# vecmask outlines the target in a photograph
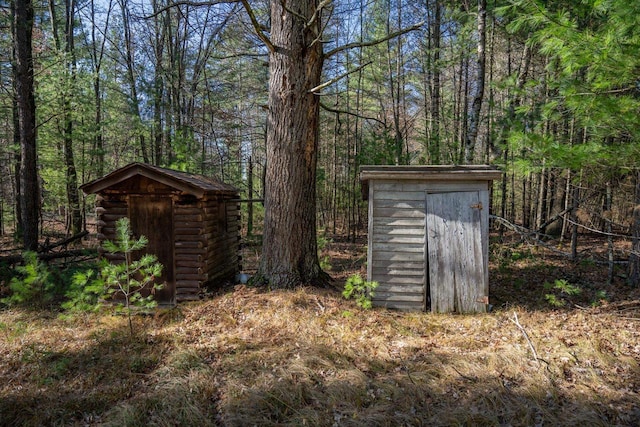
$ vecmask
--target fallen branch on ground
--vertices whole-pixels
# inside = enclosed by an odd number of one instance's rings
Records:
[[[510,320],[519,328],[526,340],[532,353],[534,360],[539,364],[540,364],[540,360],[534,346],[529,337],[528,334],[524,328],[519,322],[518,317],[516,312],[514,312],[514,318]]]

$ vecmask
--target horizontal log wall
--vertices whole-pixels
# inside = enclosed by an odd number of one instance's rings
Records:
[[[205,215],[212,224],[215,224],[215,232],[209,237],[207,257],[209,284],[215,286],[218,282],[233,278],[238,272],[240,268],[239,263],[239,233],[240,215],[239,204],[236,202],[228,202],[226,198],[218,197],[217,198],[206,200],[204,206]]]
[[[100,241],[109,240],[113,241],[116,237],[116,224],[117,220],[128,216],[128,206],[126,196],[122,195],[112,195],[108,194],[103,196],[98,196],[96,200],[97,230],[97,234]]]
[[[202,232],[206,224],[205,216],[198,202],[186,203],[177,200],[174,204],[174,259],[176,279],[176,301],[195,300],[199,299],[203,283],[207,280],[206,271],[206,254],[208,242]]]
[[[238,202],[227,202],[229,196],[211,195],[199,200],[195,199],[178,199],[174,201],[173,217],[174,221],[174,265],[177,301],[192,300],[199,299],[203,286],[209,284],[215,286],[225,280],[233,278],[240,268],[239,264],[240,208]],[[96,200],[97,232],[100,240],[114,240],[116,236],[116,221],[129,215],[126,193],[100,195]],[[108,259],[116,262],[122,260],[121,256],[109,254],[102,254]]]

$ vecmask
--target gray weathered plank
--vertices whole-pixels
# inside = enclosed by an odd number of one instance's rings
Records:
[[[424,291],[424,284],[387,284],[385,285],[380,285],[374,292],[374,296],[383,295],[388,293],[409,294],[418,294],[422,295]]]
[[[374,235],[390,235],[425,236],[425,229],[423,223],[422,226],[416,227],[401,226],[387,225],[380,225],[374,228]]]
[[[369,200],[377,201],[381,200],[402,201],[420,201],[424,202],[424,189],[410,192],[408,191],[379,191],[375,193],[374,198]]]
[[[404,227],[411,228],[415,227],[417,228],[425,226],[425,218],[402,218],[380,217],[375,217],[370,223],[375,231],[379,227]]]
[[[376,293],[372,299],[372,301],[407,301],[420,302],[424,301],[424,294],[420,293],[421,294],[409,294],[387,293]]]
[[[413,269],[423,271],[425,267],[425,264],[422,258],[419,262],[413,261],[409,261],[401,260],[397,261],[387,260],[377,260],[372,266],[373,268],[396,269]]]
[[[375,233],[372,239],[373,243],[386,243],[409,244],[424,244],[425,240],[424,234],[416,236],[398,235],[391,235],[387,234]]]
[[[427,196],[427,222],[429,278],[432,311],[437,312],[473,312],[484,311],[484,305],[478,304],[477,299],[483,294],[484,282],[481,223],[481,210],[473,207],[480,203],[480,192],[432,193]]]
[[[378,276],[382,275],[399,276],[419,276],[423,277],[425,273],[424,268],[417,269],[399,268],[387,268],[374,266],[373,270],[373,274]]]
[[[412,244],[408,243],[403,244],[389,243],[380,243],[374,242],[370,245],[374,247],[374,251],[390,252],[413,253],[424,253],[424,245],[417,243]]]
[[[374,208],[374,215],[377,217],[400,218],[425,218],[424,209],[407,209],[385,208]]]
[[[425,200],[394,200],[382,199],[376,198],[373,202],[375,209],[385,208],[402,209],[415,209],[424,210],[425,206]]]
[[[373,276],[373,280],[378,282],[381,286],[402,285],[418,285],[422,286],[424,283],[424,276],[407,276],[385,275],[376,275],[374,272]]]
[[[389,193],[412,193],[429,191],[430,192],[444,192],[467,191],[484,191],[488,190],[488,181],[462,181],[431,181],[427,182],[423,181],[407,181],[400,183],[389,181],[379,181],[375,182],[374,186],[376,194],[380,193],[384,194]]]
[[[424,262],[424,253],[413,253],[394,251],[387,251],[377,250],[373,252],[372,265],[374,265],[379,261],[401,261],[412,262],[417,261]],[[368,247],[372,248],[373,244]]]

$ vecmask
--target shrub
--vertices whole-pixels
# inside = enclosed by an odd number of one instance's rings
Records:
[[[569,297],[579,295],[583,290],[578,286],[570,283],[564,279],[556,279],[553,284],[546,282],[544,284],[544,289],[558,291],[559,295],[552,293],[545,294],[545,300],[551,305],[557,307],[565,306]]]
[[[358,274],[354,274],[347,279],[342,294],[345,299],[355,299],[357,305],[364,309],[370,309],[372,306],[371,298],[375,295],[374,290],[378,287],[378,283],[374,281],[366,281]]]
[[[101,273],[102,269],[108,262],[103,260],[94,267],[83,271],[77,271],[72,277],[70,286],[65,295],[68,299],[62,304],[62,308],[68,311],[92,311],[97,310],[100,306],[100,302],[106,293],[104,277]]]
[[[155,282],[160,275],[163,267],[154,255],[145,254],[136,260],[132,259],[134,252],[142,250],[149,243],[145,236],[133,239],[128,218],[122,218],[116,222],[116,238],[114,242],[106,240],[102,247],[111,254],[124,254],[123,262],[113,263],[103,259],[97,268],[78,272],[74,275],[71,288],[67,294],[69,300],[63,307],[72,310],[90,310],[96,308],[105,300],[111,300],[116,303],[117,309],[127,314],[131,335],[133,335],[132,316],[132,308],[150,309],[158,306],[153,295],[164,286]]]
[[[28,251],[23,253],[24,265],[15,267],[19,277],[13,277],[10,282],[9,287],[11,291],[11,295],[7,298],[3,298],[2,302],[8,305],[43,305],[52,301],[56,294],[57,287],[53,277],[46,263],[39,260],[36,252]]]

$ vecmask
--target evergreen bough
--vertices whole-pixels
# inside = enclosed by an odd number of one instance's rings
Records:
[[[161,275],[163,266],[157,260],[157,256],[150,254],[145,254],[134,260],[134,253],[145,248],[149,240],[144,236],[133,238],[128,218],[121,218],[116,223],[116,236],[115,241],[106,240],[103,244],[103,249],[112,254],[124,254],[122,262],[110,262],[106,260],[101,261],[98,274],[93,270],[77,273],[74,277],[75,290],[70,296],[71,300],[65,308],[86,309],[100,305],[101,301],[110,300],[114,302],[118,310],[127,314],[130,331],[133,336],[132,313],[134,309],[151,309],[156,307],[157,303],[154,299],[154,294],[165,285],[156,283],[156,279]]]

